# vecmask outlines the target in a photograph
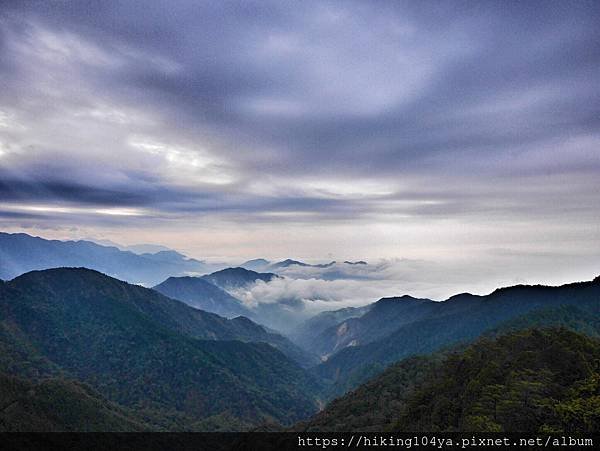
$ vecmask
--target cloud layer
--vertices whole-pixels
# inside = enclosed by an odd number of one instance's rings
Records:
[[[556,252],[586,261],[600,249],[600,58],[599,5],[595,2],[440,3],[436,2],[151,2],[131,1],[9,2],[0,5],[0,220],[4,230],[45,229],[53,236],[92,235],[131,244],[136,241],[161,242],[197,256],[254,256],[324,258],[329,252],[336,258],[403,257],[436,259],[465,254],[477,257],[496,247],[526,253],[531,263],[538,252]]]

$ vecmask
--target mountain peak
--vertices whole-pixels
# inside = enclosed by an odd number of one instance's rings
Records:
[[[84,267],[57,267],[53,268],[38,270],[33,270],[20,275],[11,280],[11,282],[20,282],[26,280],[30,280],[34,278],[50,276],[54,278],[61,277],[76,277],[80,278],[94,276],[100,276],[105,277],[108,279],[119,280],[95,270]],[[128,282],[122,282],[126,284]]]
[[[245,275],[255,275],[259,274],[258,272],[241,267],[229,267],[209,274],[209,276],[213,276],[226,274]]]
[[[181,277],[170,277],[158,285],[152,288],[166,296],[183,302],[193,307],[220,315],[228,318],[232,318],[241,315],[247,316],[252,313],[238,300],[218,286],[201,277],[185,276]]]
[[[275,267],[286,267],[294,265],[303,266],[310,266],[309,264],[299,261],[291,259],[290,260],[289,258],[282,261],[278,262],[273,265]]]
[[[202,278],[224,290],[235,290],[241,288],[245,288],[259,281],[267,282],[280,277],[273,273],[261,273],[243,268],[239,267],[234,267],[232,268],[227,268],[201,277]]]
[[[151,253],[145,253],[141,255],[151,255],[165,257],[173,257],[182,258],[186,259],[188,257],[174,250],[162,250],[157,252]]]
[[[42,375],[66,374],[90,386],[111,401],[131,409],[151,405],[154,412],[160,410],[167,426],[174,411],[178,418],[190,418],[188,425],[224,414],[233,414],[237,425],[259,423],[265,418],[274,418],[282,423],[301,419],[316,410],[316,383],[295,363],[285,355],[301,357],[303,353],[282,336],[267,333],[259,326],[245,319],[231,321],[217,315],[192,308],[150,289],[131,285],[86,268],[59,268],[27,273],[9,282],[10,288],[0,295],[1,320],[12,326],[1,333],[0,348],[8,350],[10,370],[26,377]],[[59,407],[53,401],[46,404],[54,408],[51,417],[64,411],[60,391],[52,393],[51,401],[59,400]],[[23,394],[25,399],[31,399],[28,388]],[[84,387],[79,393],[90,392]]]
[[[408,295],[404,295],[397,297],[385,297],[375,302],[376,305],[393,304],[404,302],[416,302],[420,303],[425,302],[435,302],[430,299],[424,298],[418,298]]]

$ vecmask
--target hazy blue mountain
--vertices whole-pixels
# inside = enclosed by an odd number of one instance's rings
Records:
[[[58,267],[87,267],[132,283],[137,283],[151,286],[161,282],[170,276],[186,275],[206,272],[206,265],[198,260],[190,259],[173,251],[165,251],[154,254],[138,255],[132,252],[119,250],[115,247],[102,246],[90,241],[68,241],[48,240],[21,233],[15,234],[0,233],[0,278],[6,280],[11,279],[19,275],[30,271]]]
[[[334,280],[348,278],[348,274],[345,270],[344,266],[363,266],[369,264],[363,260],[355,261],[345,261],[341,263],[334,261],[321,264],[309,264],[298,260],[288,259],[274,263],[264,259],[253,259],[245,262],[238,266],[246,269],[261,272],[272,272],[277,273],[282,272],[289,268],[299,267],[295,269],[306,268],[314,268],[326,270],[318,274],[319,278],[327,280]],[[355,273],[352,277],[356,277]]]
[[[87,269],[62,268],[27,273],[0,286],[0,371],[17,376],[66,375],[89,385],[104,397],[136,412],[161,411],[170,422],[175,417],[188,428],[229,427],[221,422],[227,417],[234,424],[256,424],[265,421],[290,422],[307,416],[317,408],[317,384],[305,371],[270,344],[225,340],[220,339],[246,334],[261,327],[244,318],[230,320],[198,310],[166,297],[155,291],[128,284]]]
[[[174,278],[154,288],[169,296],[205,310],[214,311],[228,317],[242,315],[272,329],[286,333],[306,317],[304,302],[298,299],[280,299],[276,302],[261,302],[251,307],[245,307],[241,301],[233,297],[237,290],[243,290],[249,288],[258,281],[268,282],[281,277],[272,273],[260,273],[237,267],[224,269],[202,277]],[[303,352],[311,355],[310,361],[315,361],[312,349],[306,348]],[[216,291],[196,280],[201,280],[212,285],[221,291]],[[223,289],[229,292],[227,297],[223,296]],[[226,307],[217,307],[221,303]]]
[[[398,314],[394,319],[384,314],[379,322],[375,321],[367,327],[364,323],[378,313],[376,308],[357,320],[350,320],[353,324],[348,325],[348,330],[358,330],[358,337],[365,337],[365,330],[369,330],[380,336],[361,345],[345,347],[315,369],[317,374],[333,383],[332,394],[343,393],[378,373],[389,364],[411,355],[432,352],[457,342],[473,340],[486,331],[510,320],[537,310],[556,308],[563,306],[574,306],[593,315],[600,313],[600,277],[592,281],[569,284],[558,287],[534,286],[517,286],[499,289],[486,296],[463,294],[454,296],[443,302],[402,298],[395,300],[383,300],[384,311],[393,313],[398,306],[402,306],[403,299],[408,301],[407,317]]]
[[[335,265],[336,263],[336,261],[331,261],[331,262],[323,264],[317,264],[309,265],[310,267],[319,268],[328,268]]]
[[[265,259],[259,258],[255,259],[249,260],[239,265],[239,267],[250,270],[260,272],[266,270],[266,269],[271,263],[271,262]]]
[[[121,250],[125,251],[129,251],[133,252],[137,254],[146,254],[144,253],[152,254],[157,253],[163,251],[171,251],[173,250],[165,246],[153,244],[142,244],[126,245],[122,245],[111,240],[107,239],[84,238],[83,241],[90,241],[106,247],[116,247]]]
[[[302,320],[301,318],[307,314],[304,311],[304,304],[300,299],[292,298],[283,298],[276,301],[278,302],[260,302],[252,307],[248,316],[255,321],[277,331],[286,334]],[[235,295],[237,290],[243,290],[249,288],[258,281],[268,282],[280,278],[277,274],[269,273],[260,273],[242,268],[228,268],[202,277],[202,279],[207,281],[228,292]],[[311,361],[318,361],[313,350],[309,348],[304,348],[304,352],[311,354]]]
[[[271,264],[264,268],[263,271],[270,271],[275,273],[293,278],[307,279],[308,278],[316,278],[324,280],[339,280],[348,279],[357,280],[370,278],[368,272],[359,270],[369,264],[364,261],[345,261],[343,262],[331,261],[327,263],[315,264],[310,264],[295,260],[288,259],[283,261]]]
[[[181,264],[182,262],[186,262],[190,264],[203,265],[200,261],[195,259],[189,258],[182,254],[173,250],[164,250],[153,253],[144,253],[139,255],[145,258],[159,262],[169,263],[176,264]]]
[[[276,278],[280,278],[276,274],[270,273],[260,273],[239,267],[234,268],[227,268],[201,277],[204,278],[203,279],[224,290],[236,290],[242,288],[246,288],[258,281],[269,282]]]
[[[193,307],[220,315],[229,318],[233,318],[239,316],[245,316],[249,317],[253,314],[239,300],[230,295],[225,291],[203,278],[186,276],[187,277],[171,277],[152,288],[170,298],[179,300]]]
[[[287,268],[291,266],[309,267],[318,268],[326,268],[334,265],[337,263],[334,261],[323,264],[310,264],[300,261],[291,259],[287,259],[282,261],[270,264],[267,269],[271,271],[277,272],[279,270]]]
[[[167,251],[167,252],[171,251],[176,252],[171,249],[165,246],[152,244],[136,244],[134,245],[130,245],[121,247],[119,246],[122,250],[125,250],[133,252],[137,254],[155,254],[155,253]]]
[[[287,259],[282,261],[270,264],[270,269],[274,270],[287,267],[294,265],[298,266],[302,266],[306,267],[311,266],[308,264],[300,261],[289,259]]]

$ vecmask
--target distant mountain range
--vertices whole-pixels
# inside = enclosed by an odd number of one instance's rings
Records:
[[[94,242],[100,245],[108,247],[116,247],[121,250],[125,251],[129,251],[133,252],[137,254],[141,254],[150,253],[150,254],[157,253],[163,251],[171,251],[173,250],[165,246],[153,244],[145,244],[123,245],[107,239],[84,238],[84,241],[89,241]]]
[[[141,255],[128,251],[123,251],[115,247],[103,246],[90,241],[68,241],[48,240],[21,233],[9,234],[0,232],[0,279],[7,280],[30,271],[58,267],[85,267],[97,270],[109,275],[129,282],[152,286],[171,276],[178,276],[207,273],[208,266],[200,261],[188,258],[172,250],[162,251],[152,254],[146,253]]]
[[[0,430],[78,431],[243,430],[266,424],[293,425],[294,430],[327,431],[357,430],[464,431],[595,432],[600,426],[598,404],[600,373],[600,278],[556,287],[520,285],[498,289],[486,296],[463,293],[441,302],[407,296],[383,298],[367,306],[320,313],[298,325],[305,303],[296,296],[260,299],[262,293],[286,288],[291,274],[316,274],[323,278],[341,271],[353,274],[362,261],[313,265],[290,259],[274,263],[261,258],[244,263],[249,268],[233,267],[202,275],[190,270],[210,267],[167,248],[138,254],[86,241],[52,241],[21,234],[0,234],[0,308]],[[116,273],[134,282],[158,280],[150,290],[109,276]],[[46,267],[88,265],[97,269]],[[272,329],[291,331],[287,338]]]
[[[239,267],[250,270],[255,271],[260,271],[265,269],[271,264],[268,260],[260,258],[256,259],[249,260],[239,265]]]
[[[41,377],[64,377],[88,384],[103,397],[139,414],[161,411],[162,425],[169,428],[176,426],[194,430],[229,428],[232,424],[248,426],[266,421],[290,422],[302,418],[316,410],[318,385],[303,369],[266,341],[271,334],[245,318],[230,320],[192,308],[149,289],[119,281],[92,270],[71,268],[30,272],[0,285],[0,367],[4,373],[35,380]]]
[[[260,258],[247,261],[239,265],[240,267],[254,271],[265,272],[270,271],[276,273],[291,267],[317,268],[324,269],[332,267],[339,263],[335,261],[321,264],[310,264],[297,260],[291,259],[287,259],[277,262],[271,262],[265,259]],[[355,266],[356,265],[367,265],[367,262],[363,261],[344,261],[343,264]]]

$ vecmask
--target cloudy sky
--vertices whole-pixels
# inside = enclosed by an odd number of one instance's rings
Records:
[[[600,3],[593,1],[494,2],[214,1],[4,1],[0,9],[0,229],[58,238],[99,238],[126,244],[148,242],[167,245],[199,258],[295,257],[314,260],[395,258],[451,263],[481,280],[493,273],[497,279],[555,282],[600,274]]]

